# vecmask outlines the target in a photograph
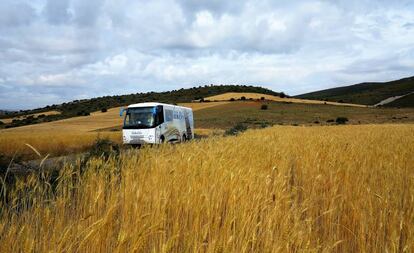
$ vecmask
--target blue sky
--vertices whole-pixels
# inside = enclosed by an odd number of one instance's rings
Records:
[[[78,99],[109,95],[153,91],[162,91],[208,84],[241,84],[258,85],[293,95],[325,88],[367,81],[386,81],[414,75],[414,1],[363,0],[317,1],[228,1],[164,0],[141,1],[53,0],[47,1],[35,0],[29,1],[3,0],[0,6],[0,109],[16,109],[31,108]]]

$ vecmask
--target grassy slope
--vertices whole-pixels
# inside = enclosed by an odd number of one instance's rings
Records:
[[[253,99],[255,100],[263,98],[266,100],[281,102],[302,103],[307,104],[326,104],[344,106],[348,106],[367,107],[364,105],[354,104],[340,103],[315,100],[302,99],[287,97],[282,98],[278,96],[264,94],[256,93],[236,93],[232,92],[230,93],[225,93],[205,98],[206,99],[212,101],[228,101],[233,98],[233,99],[238,100],[242,98],[240,97],[244,97],[247,99]]]
[[[341,100],[346,103],[352,103],[368,105],[373,105],[389,97],[407,94],[414,91],[414,77],[406,78],[394,81],[381,83],[363,83],[354,85],[323,90],[304,94],[297,96],[299,98],[311,99],[335,101],[337,102]]]
[[[8,207],[1,203],[0,230],[1,237],[0,252],[243,252],[414,252],[414,190],[412,165],[414,161],[414,125],[365,125],[360,126],[308,127],[279,126],[262,130],[250,131],[237,137],[213,138],[185,144],[133,151],[107,161],[100,159],[92,160],[83,169],[87,171],[78,178],[80,165],[74,167],[76,171],[62,170],[60,183],[53,188],[32,178],[20,184],[17,192],[9,194],[13,201]]]
[[[41,115],[46,115],[44,116],[53,115],[57,115],[61,113],[61,112],[51,110],[53,111],[47,111],[39,113],[29,114],[15,117],[7,118],[2,118],[1,121],[6,124],[10,123],[14,120],[20,120],[24,118],[26,118],[32,116],[35,118],[36,118]]]
[[[244,102],[231,102],[231,103],[201,110],[195,112],[196,128],[216,128],[227,129],[232,127],[239,122],[243,122],[249,125],[259,127],[262,123],[277,124],[309,124],[318,121],[326,124],[327,120],[339,117],[347,117],[351,124],[366,124],[379,123],[414,122],[414,109],[376,108],[365,108],[329,105],[316,105],[292,103],[266,102],[255,102],[248,101]],[[268,105],[268,110],[261,110],[260,108],[263,103]]]
[[[61,131],[62,133],[69,132],[88,132],[93,131],[99,128],[108,127],[122,124],[122,119],[119,115],[119,108],[111,108],[105,113],[99,112],[95,112],[88,116],[80,116],[56,121],[37,124],[5,129],[0,131],[0,133],[27,132],[48,132]]]
[[[385,105],[387,107],[409,107],[414,108],[414,94],[410,94],[410,95],[405,96],[390,103]]]

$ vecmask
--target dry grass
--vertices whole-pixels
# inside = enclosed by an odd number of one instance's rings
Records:
[[[228,101],[224,102],[217,102],[201,103],[197,102],[191,103],[181,103],[178,105],[188,107],[193,109],[193,111],[195,111],[208,108],[214,107],[222,105],[229,103]]]
[[[20,159],[27,160],[38,158],[31,148],[25,144],[28,144],[34,147],[43,155],[56,156],[72,154],[82,152],[91,147],[91,146],[97,138],[107,138],[117,143],[121,143],[122,139],[122,134],[120,131],[112,132],[107,131],[95,132],[60,131],[54,130],[47,132],[6,132],[0,132],[0,153],[4,156],[11,158],[15,157]],[[195,129],[195,134],[202,137],[222,135],[225,130],[217,129]]]
[[[194,132],[196,133],[194,134],[204,137],[220,136],[224,134],[225,130],[220,129],[216,129],[212,128],[213,129],[201,128],[196,128]]]
[[[105,137],[117,142],[121,141],[121,132],[91,132],[97,129],[108,126],[118,125],[122,124],[122,119],[119,115],[119,108],[111,108],[106,113],[98,112],[91,113],[91,116],[76,117],[57,121],[38,124],[19,127],[0,130],[0,153],[5,156],[10,157],[17,156],[24,160],[36,158],[32,150],[27,147],[26,143],[31,145],[40,151],[41,154],[48,154],[52,156],[64,155],[81,152],[89,148],[98,136]]]
[[[277,96],[263,94],[255,93],[225,93],[223,94],[222,94],[205,98],[206,100],[217,101],[228,101],[232,98],[236,99],[236,100],[241,98],[243,96],[247,99],[251,98],[254,99],[259,99],[263,96],[266,100],[270,100],[278,102],[289,102],[293,103],[314,104],[323,104],[334,105],[345,106],[364,107],[368,107],[365,105],[354,104],[344,103],[330,102],[326,101],[312,100],[303,99],[291,98],[281,98]]]
[[[215,138],[173,146],[169,145],[125,153],[116,159],[90,161],[87,171],[74,181],[72,176],[78,174],[79,168],[62,170],[56,193],[52,194],[49,186],[32,178],[18,184],[20,190],[10,194],[15,197],[8,207],[1,206],[0,229],[0,252],[231,252],[414,252],[414,125],[366,125],[361,126],[309,127],[291,127],[281,126],[260,130],[250,130],[238,137]]]
[[[116,142],[121,142],[121,132],[102,132],[98,133],[94,132],[78,132],[70,131],[72,132],[52,130],[48,132],[35,132],[31,133],[27,132],[16,132],[6,133],[0,132],[0,153],[5,156],[10,158],[15,157],[26,160],[31,159],[38,158],[35,154],[26,144],[28,144],[34,147],[43,155],[58,156],[82,152],[89,148],[98,137],[108,138]]]
[[[11,118],[0,119],[0,121],[1,121],[6,124],[10,123],[14,120],[12,119],[19,119],[19,120],[27,117],[32,116],[36,118],[37,117],[40,115],[56,115],[62,113],[58,111],[48,111],[46,112],[37,113],[33,114],[29,114],[24,116],[15,117]]]

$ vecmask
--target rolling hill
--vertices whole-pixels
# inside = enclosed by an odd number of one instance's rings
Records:
[[[34,119],[38,118],[40,119],[46,116],[51,115],[57,115],[61,113],[59,111],[51,110],[52,111],[47,111],[38,113],[22,115],[14,117],[1,119],[2,122],[6,124],[12,123],[14,119],[14,121],[19,120],[19,121],[28,119]]]
[[[249,128],[257,128],[276,125],[336,125],[335,120],[339,117],[345,117],[349,120],[348,124],[369,124],[400,123],[414,123],[414,110],[411,108],[384,108],[362,107],[340,106],[326,104],[287,103],[267,100],[269,101],[237,101],[195,111],[194,115],[196,128],[209,129],[217,128],[227,130],[239,124],[241,124]],[[265,110],[261,109],[261,105],[268,105]]]
[[[78,100],[58,105],[53,105],[31,110],[27,110],[7,115],[0,115],[0,121],[6,123],[3,119],[8,119],[20,117],[21,118],[2,126],[8,128],[47,122],[65,119],[80,116],[87,116],[94,112],[127,105],[131,104],[151,101],[155,101],[172,104],[189,102],[207,97],[229,92],[238,92],[257,93],[278,96],[280,93],[262,87],[241,85],[207,85],[202,86],[163,92],[155,92],[139,93],[126,95],[108,96],[82,100]],[[34,115],[39,115],[44,114],[44,117],[28,117],[24,118],[21,116]],[[56,111],[61,113],[45,115],[51,111]]]
[[[387,105],[387,106],[398,107],[414,107],[414,93],[412,93],[408,95],[398,99],[388,104]]]
[[[410,77],[388,82],[367,82],[353,85],[322,90],[295,96],[298,98],[306,99],[323,100],[338,102],[358,104],[369,105],[374,105],[388,98],[396,96],[402,96],[414,92],[414,76]],[[385,105],[383,106],[400,107],[414,107],[414,102],[413,95],[403,97]],[[403,102],[398,102],[402,99]]]
[[[289,103],[312,104],[327,104],[332,105],[347,106],[366,107],[365,105],[355,104],[343,103],[324,101],[318,100],[302,99],[294,98],[283,96],[278,96],[256,93],[244,93],[228,92],[230,93],[225,93],[205,98],[205,100],[214,101],[224,101],[243,100],[243,96],[247,100],[256,100],[258,99],[263,100],[267,100],[279,102]]]

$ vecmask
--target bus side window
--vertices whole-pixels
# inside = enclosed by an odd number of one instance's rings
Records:
[[[169,109],[165,109],[165,120],[166,122],[173,121],[173,111]]]
[[[156,121],[156,125],[159,125],[163,123],[164,121],[164,117],[163,106],[157,106],[156,109],[156,113],[157,111],[156,116],[157,114]]]

